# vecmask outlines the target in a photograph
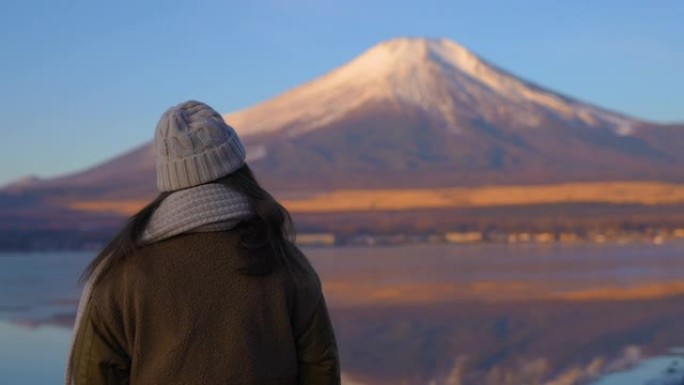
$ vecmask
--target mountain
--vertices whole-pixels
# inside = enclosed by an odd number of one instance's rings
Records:
[[[224,116],[240,132],[249,146],[250,162],[268,185],[279,190],[398,187],[454,186],[467,184],[540,183],[570,180],[649,179],[683,180],[684,174],[675,164],[684,163],[684,130],[679,127],[658,125],[602,109],[553,92],[519,78],[485,61],[458,44],[448,40],[400,38],[379,44],[337,70],[246,110]],[[48,182],[46,186],[65,185],[105,191],[106,195],[135,196],[141,192],[140,185],[152,192],[152,149],[146,146],[90,170]]]
[[[445,39],[399,38],[378,44],[338,69],[255,106],[224,116],[239,131],[248,149],[248,161],[264,184],[279,194],[345,189],[424,188],[503,184],[539,184],[569,181],[654,180],[684,182],[684,126],[656,124],[607,110],[551,91],[510,74],[455,43]],[[35,180],[11,185],[0,191],[0,202],[64,205],[72,201],[114,199],[148,199],[155,194],[153,151],[150,143],[85,171],[49,180]]]
[[[681,180],[683,172],[669,167],[684,160],[684,152],[678,150],[684,142],[684,129],[660,126],[608,111],[552,92],[516,77],[483,60],[456,43],[447,40],[397,39],[377,45],[346,65],[322,77],[250,109],[226,116],[227,120],[252,138],[260,158],[254,167],[278,188],[354,188],[449,186],[468,184],[539,183],[573,180],[639,179],[646,177]]]
[[[379,44],[345,65],[321,77],[258,105],[225,117],[242,135],[249,148],[250,163],[266,183],[277,190],[398,187],[454,186],[468,184],[539,183],[571,180],[650,179],[683,180],[684,174],[679,166],[684,162],[684,131],[682,127],[658,125],[609,111],[553,92],[517,77],[487,62],[456,43],[443,39],[399,38]],[[150,144],[83,172],[45,182],[41,186],[68,186],[112,196],[136,196],[143,192],[153,193],[153,153]]]

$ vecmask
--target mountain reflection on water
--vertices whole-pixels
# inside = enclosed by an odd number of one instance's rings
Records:
[[[589,379],[605,371],[629,368],[637,359],[660,354],[670,347],[684,344],[679,322],[684,314],[684,297],[677,296],[684,281],[683,244],[635,245],[485,245],[452,247],[446,245],[367,248],[311,248],[306,251],[322,277],[340,342],[345,378],[359,384],[428,383],[494,384],[539,383],[553,379]],[[94,254],[87,252],[65,252],[57,253],[0,253],[0,354],[2,383],[13,383],[12,378],[35,378],[20,383],[55,383],[61,376],[79,292],[76,279]]]

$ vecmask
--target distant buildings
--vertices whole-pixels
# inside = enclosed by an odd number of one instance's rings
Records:
[[[335,245],[336,238],[334,234],[330,233],[305,233],[297,235],[297,244],[304,246],[331,246]]]
[[[548,231],[516,231],[506,232],[498,230],[482,231],[456,231],[416,233],[366,233],[338,235],[331,233],[305,233],[298,235],[297,242],[303,246],[328,246],[349,245],[372,246],[412,244],[438,244],[443,243],[459,245],[488,243],[505,244],[530,244],[611,243],[625,244],[632,243],[650,243],[658,245],[677,240],[684,241],[684,228],[670,229],[647,228],[640,230],[622,231],[618,229],[563,231],[554,232]]]
[[[479,243],[483,241],[484,237],[481,232],[448,232],[444,234],[444,240],[448,243],[462,244],[463,243]]]

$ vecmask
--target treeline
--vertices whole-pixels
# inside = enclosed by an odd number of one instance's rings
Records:
[[[419,210],[352,212],[317,214],[295,214],[294,218],[297,229],[300,233],[333,233],[338,240],[352,239],[359,235],[412,235],[425,237],[450,232],[479,232],[483,234],[544,233],[560,234],[571,233],[581,237],[598,232],[649,234],[655,231],[670,231],[684,228],[684,206],[607,205],[603,204],[566,204],[556,205]],[[0,229],[0,250],[54,250],[99,249],[108,241],[123,222],[123,218],[69,218],[70,220],[35,221],[12,227],[13,221],[4,221]]]
[[[21,230],[17,231],[5,230],[0,230],[0,251],[45,251],[68,250],[100,250],[104,245],[114,234],[115,229],[103,229],[95,231],[72,230],[66,229],[62,230],[52,229],[47,230]]]

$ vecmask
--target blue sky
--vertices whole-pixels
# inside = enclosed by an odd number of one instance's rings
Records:
[[[655,121],[684,121],[684,0],[592,0],[556,1],[541,0],[459,1],[337,0],[151,1],[38,1],[24,0],[0,4],[0,117],[0,185],[29,173],[47,177],[78,171],[150,140],[156,121],[165,108],[189,97],[205,101],[225,113],[255,104],[338,67],[380,41],[400,36],[446,37],[458,42],[505,69],[550,88],[616,111]]]

